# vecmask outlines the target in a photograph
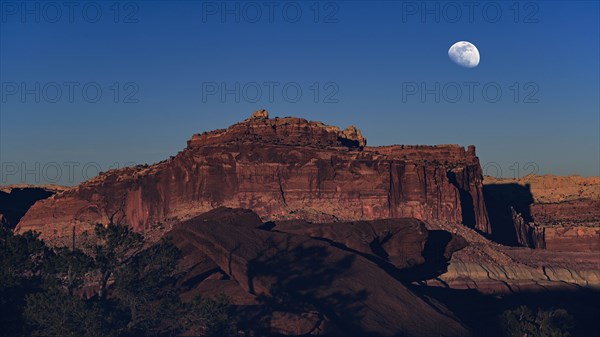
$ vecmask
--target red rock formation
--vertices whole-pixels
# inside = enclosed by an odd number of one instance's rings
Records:
[[[90,227],[91,223],[106,222],[112,214],[140,230],[189,218],[219,206],[251,208],[265,220],[301,218],[310,221],[361,220],[388,218],[412,217],[433,222],[464,223],[483,232],[491,232],[483,202],[481,169],[473,146],[467,150],[456,145],[366,147],[366,140],[355,127],[342,131],[335,127],[298,118],[269,118],[262,111],[249,119],[225,129],[194,135],[185,150],[170,159],[151,166],[141,166],[109,171],[62,194],[37,203],[19,223],[18,231],[34,229],[46,236],[69,235],[71,226],[76,225],[80,231]]]
[[[600,200],[596,199],[577,199],[559,202],[545,203],[534,203],[531,207],[531,213],[535,222],[543,233],[542,241],[538,238],[538,246],[551,250],[562,251],[587,251],[596,252],[600,251]]]
[[[56,193],[62,192],[68,188],[55,185],[41,185],[37,186],[33,185],[9,185],[7,186],[0,186],[0,226],[4,226],[13,229],[32,205],[39,200],[47,198]]]
[[[543,240],[544,248],[555,251],[594,252],[600,252],[600,227],[574,226],[569,226],[567,227],[543,227]]]
[[[515,211],[513,207],[510,207],[511,213],[512,218],[517,238],[518,243],[524,246],[529,247],[530,245],[529,240],[530,242],[530,237],[528,229],[528,225],[523,218],[522,214]]]
[[[494,233],[499,233],[509,225],[507,219],[502,219],[502,214],[513,208],[512,219],[515,226],[517,240],[521,245],[560,251],[597,251],[600,247],[600,177],[590,177],[570,176],[562,177],[550,175],[541,176],[535,175],[529,175],[520,179],[501,179],[485,177],[486,202],[490,204],[488,209],[492,222],[495,226]],[[515,216],[519,213],[520,218]]]
[[[354,336],[469,336],[468,330],[460,323],[441,305],[435,306],[414,294],[401,283],[367,259],[336,247],[326,242],[299,235],[256,229],[258,223],[250,217],[240,217],[239,213],[244,211],[221,208],[176,225],[170,233],[177,245],[196,249],[199,254],[207,256],[247,292],[261,298],[264,303],[284,303],[283,308],[293,308],[291,313],[284,312],[276,314],[271,321],[271,328],[276,332],[292,333],[297,332],[307,333],[316,328],[316,315],[297,315],[298,311],[306,310],[321,313],[342,332],[334,335]],[[332,332],[324,331],[325,336]]]
[[[600,226],[600,199],[580,199],[578,200],[569,200],[560,202],[544,203],[535,203],[531,205],[531,213],[537,223],[549,226],[571,224],[569,225]]]
[[[522,247],[511,247],[498,244],[489,240],[470,228],[444,225],[438,228],[455,233],[468,241],[469,245],[453,253],[445,272],[435,278],[431,277],[423,281],[427,284],[433,286],[449,287],[456,289],[475,289],[480,292],[487,293],[514,293],[522,291],[559,290],[573,290],[581,287],[600,288],[600,256],[597,252],[587,251],[570,251],[558,252],[547,249],[533,249]],[[429,228],[430,237],[434,231]]]

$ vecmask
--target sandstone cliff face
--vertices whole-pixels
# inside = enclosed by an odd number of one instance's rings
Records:
[[[540,229],[537,231],[543,231],[542,240],[537,240],[536,246],[558,251],[594,251],[596,252],[600,250],[600,199],[575,199],[560,202],[542,203],[534,203],[531,207],[531,213],[535,223]]]
[[[309,221],[364,220],[387,218],[413,217],[423,220],[467,225],[489,233],[490,229],[483,198],[481,169],[473,146],[467,150],[456,145],[367,147],[365,138],[354,127],[344,130],[331,126],[298,118],[269,118],[263,112],[226,129],[195,135],[189,140],[187,148],[168,160],[149,166],[141,166],[110,171],[61,194],[35,204],[18,225],[18,232],[33,229],[55,238],[69,233],[73,225],[82,231],[93,223],[106,223],[111,215],[141,231],[160,224],[167,226],[175,221],[187,219],[219,206],[248,208],[258,213],[263,220],[302,219]]]
[[[600,251],[600,227],[574,226],[570,226],[566,227],[545,227],[543,237],[544,248],[557,251],[583,251],[596,252]]]

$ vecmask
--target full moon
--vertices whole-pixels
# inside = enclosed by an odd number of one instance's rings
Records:
[[[449,58],[457,64],[464,67],[471,68],[476,67],[479,63],[480,59],[480,55],[478,50],[475,45],[469,42],[465,41],[459,41],[452,45],[448,51]]]

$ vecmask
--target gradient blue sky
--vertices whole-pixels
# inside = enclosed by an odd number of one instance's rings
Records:
[[[240,5],[240,22],[235,22],[234,13],[221,18],[224,2],[168,1],[119,2],[99,1],[87,6],[87,17],[81,12],[87,2],[78,2],[71,19],[65,6],[57,23],[55,7],[43,7],[47,2],[28,2],[29,10],[40,4],[40,21],[31,13],[23,15],[22,2],[2,1],[0,24],[0,77],[2,84],[0,139],[1,183],[53,183],[72,184],[94,174],[98,165],[102,170],[128,163],[154,163],[177,153],[194,133],[225,127],[243,119],[258,108],[266,108],[274,116],[297,116],[343,127],[352,124],[359,127],[371,145],[402,144],[476,144],[479,157],[490,175],[500,168],[503,176],[525,175],[534,162],[540,173],[600,175],[600,105],[599,5],[597,1],[503,2],[479,2],[470,19],[469,8],[456,1],[463,15],[453,23],[456,7],[447,7],[446,2],[367,1],[299,2],[303,14],[294,22],[296,3],[282,2],[275,8],[272,23],[265,2],[252,2],[262,10],[262,17],[253,24],[254,9],[241,2],[227,2],[228,9]],[[474,69],[461,68],[450,61],[446,50],[460,39],[475,43],[481,54],[481,64]],[[252,102],[255,91],[240,94],[240,103],[232,96],[206,95],[207,84],[223,83],[229,88],[254,82],[263,88],[258,102]],[[78,86],[70,103],[65,82],[96,83],[102,87],[102,95],[97,103],[86,102]],[[435,95],[404,96],[412,82],[434,88],[436,82],[451,91]],[[49,90],[36,104],[34,94],[27,94],[23,103],[20,84],[34,89],[36,82]],[[288,82],[303,89],[298,103],[282,95],[282,86]],[[51,82],[61,86],[63,95],[56,103],[48,102],[55,96]],[[420,18],[426,4],[428,10],[440,6],[439,23],[432,13]],[[279,82],[271,103],[265,82]],[[472,102],[467,95],[467,82],[477,82]],[[457,102],[448,101],[456,95],[450,82],[463,87]],[[133,97],[138,103],[122,102],[137,85],[138,90]],[[503,89],[497,102],[488,101],[495,96],[494,85]],[[118,103],[114,103],[114,83],[120,83]],[[319,102],[314,102],[314,82],[319,84]],[[333,102],[323,102],[325,96],[337,89]],[[79,163],[69,178],[67,163]],[[92,22],[97,8],[103,11],[97,22]],[[533,102],[523,102],[537,87]],[[486,84],[492,88],[485,97],[481,87]],[[55,163],[59,165],[61,177],[57,180]],[[497,7],[503,11],[493,23]],[[515,82],[520,95],[515,103]],[[315,24],[315,10],[318,6],[320,14]],[[281,14],[286,5],[288,16]],[[136,85],[124,88],[129,81]]]

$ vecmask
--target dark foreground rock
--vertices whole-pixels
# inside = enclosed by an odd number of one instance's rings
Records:
[[[325,223],[312,223],[300,220],[278,221],[274,223],[273,230],[294,234],[305,235],[315,238],[326,239],[344,246],[352,250],[377,257],[389,262],[400,269],[411,267],[426,262],[422,253],[428,238],[428,232],[424,223],[416,219],[408,218],[400,219],[384,219],[368,221]]]
[[[327,242],[305,236],[257,229],[262,224],[245,211],[219,209],[214,212],[197,217],[179,224],[170,233],[177,245],[186,249],[189,255],[195,249],[200,256],[206,256],[218,266],[227,276],[259,301],[277,309],[270,319],[271,329],[278,332],[354,336],[464,336],[469,334],[466,328],[460,323],[442,306],[429,303],[416,295],[374,263],[361,256],[336,247]],[[234,216],[227,216],[228,212],[233,212]]]

